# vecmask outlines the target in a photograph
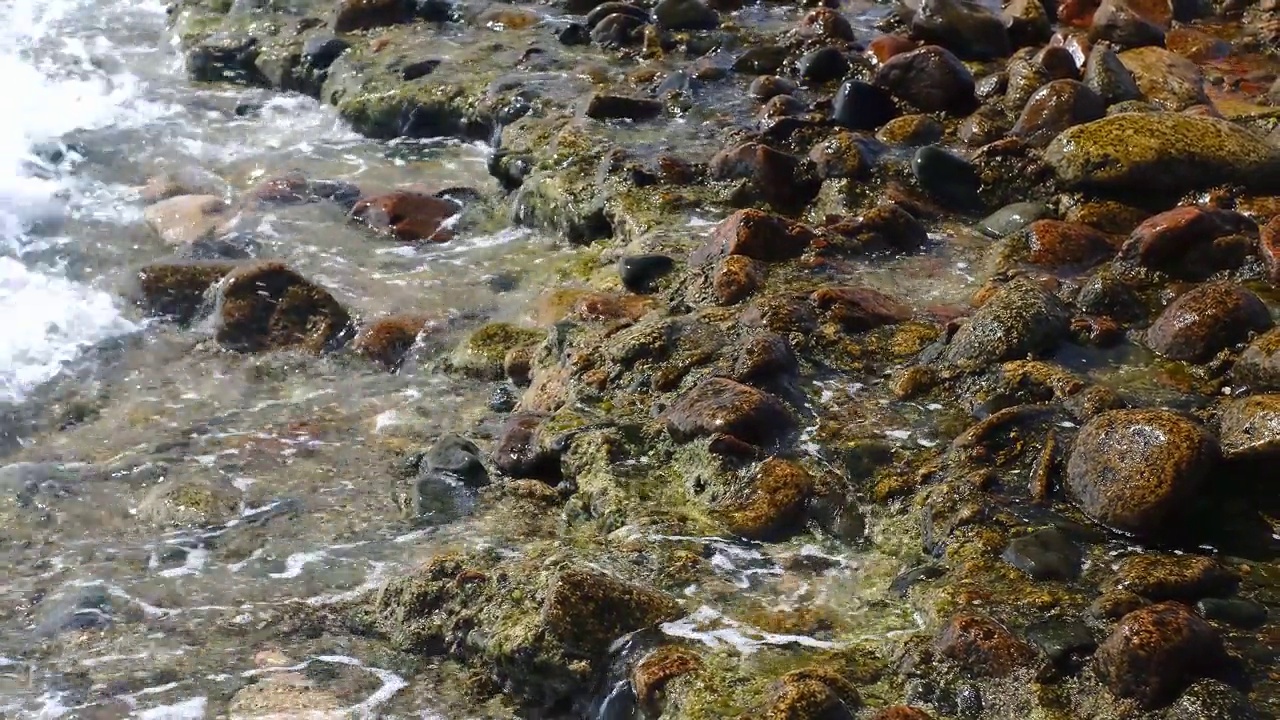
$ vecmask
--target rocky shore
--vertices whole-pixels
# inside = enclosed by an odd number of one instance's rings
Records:
[[[467,499],[457,521],[483,528],[488,546],[424,547],[423,565],[336,606],[285,611],[271,632],[348,637],[417,659],[418,680],[448,687],[462,717],[619,718],[1223,720],[1279,714],[1280,496],[1280,328],[1280,9],[1273,0],[1012,0],[1003,7],[973,0],[905,0],[894,6],[689,0],[472,4],[463,0],[178,0],[170,14],[193,80],[265,87],[315,96],[369,138],[452,138],[491,145],[491,187],[367,187],[293,172],[226,194],[215,177],[161,177],[144,190],[147,220],[176,256],[141,268],[130,296],[149,314],[211,335],[227,352],[329,355],[395,372],[408,358],[494,388],[486,415],[501,425],[494,437],[471,437],[467,426],[385,453],[405,513],[427,513],[443,492]],[[319,282],[259,252],[252,228],[262,210],[312,206],[334,207],[378,243],[436,244],[514,224],[546,231],[575,249],[524,322],[445,317],[429,306],[372,316],[344,306]],[[757,603],[715,572],[725,549],[780,557],[790,600]],[[979,288],[962,302],[930,291],[959,274]],[[857,575],[831,552],[856,547],[865,561]],[[463,334],[455,346],[431,341],[446,329]],[[957,247],[979,259],[956,263]]]

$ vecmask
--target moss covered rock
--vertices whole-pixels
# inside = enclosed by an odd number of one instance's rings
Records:
[[[242,352],[259,352],[293,348],[318,353],[336,348],[347,338],[351,319],[344,307],[325,290],[279,262],[261,262],[239,267],[220,282],[218,289],[215,337],[223,347]]]
[[[207,294],[211,287],[234,270],[236,265],[223,262],[184,262],[180,263],[157,263],[145,266],[137,272],[136,285],[131,291],[132,300],[148,315],[167,317],[184,324],[195,319],[202,307],[207,304],[211,307],[212,297]]]
[[[520,327],[506,322],[497,322],[488,324],[476,330],[461,343],[451,356],[452,367],[463,374],[481,379],[498,380],[502,378],[504,363],[508,353],[513,349],[538,343],[546,336],[541,330]]]
[[[1227,666],[1226,651],[1221,639],[1212,627],[1183,604],[1166,602],[1139,609],[1125,616],[1098,649],[1095,658],[1097,672],[1115,696],[1135,701],[1142,709],[1153,709],[1170,703],[1194,681],[1222,672]]]

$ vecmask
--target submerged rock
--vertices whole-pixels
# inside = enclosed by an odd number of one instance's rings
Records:
[[[242,352],[258,352],[297,348],[316,353],[334,349],[342,343],[350,328],[351,318],[343,306],[325,290],[279,262],[260,262],[239,267],[223,279],[218,286],[215,337],[223,347]]]
[[[1174,556],[1151,554],[1142,554],[1126,557],[1118,564],[1112,589],[1131,592],[1152,601],[1175,600],[1190,603],[1205,597],[1220,597],[1228,595],[1235,591],[1240,578],[1209,557],[1198,556]]]
[[[793,461],[771,458],[760,465],[739,494],[720,504],[719,511],[731,533],[752,540],[773,540],[796,531],[802,523],[806,505],[814,488],[814,480],[805,469]]]
[[[1005,677],[1020,667],[1029,664],[1035,657],[1034,650],[1005,627],[991,618],[975,614],[963,613],[953,617],[937,639],[936,646],[942,655],[959,663],[967,672],[994,677]]]
[[[509,352],[517,348],[536,344],[544,339],[547,334],[540,330],[519,327],[508,323],[497,322],[488,324],[476,330],[461,343],[450,358],[452,367],[463,374],[480,379],[489,380],[502,380],[504,364]]]
[[[212,235],[218,227],[227,221],[229,207],[222,197],[213,195],[178,195],[158,202],[144,209],[144,218],[149,227],[167,244],[175,246],[185,246]]]
[[[137,286],[131,297],[146,314],[154,316],[168,317],[181,324],[191,323],[204,308],[212,308],[214,297],[207,291],[236,268],[235,264],[223,262],[182,262],[178,263],[157,263],[145,266],[137,272]]]
[[[1221,673],[1227,665],[1226,651],[1221,639],[1212,627],[1183,604],[1166,602],[1140,609],[1126,615],[1098,649],[1095,658],[1097,671],[1113,695],[1134,701],[1143,709],[1154,709],[1170,703],[1194,681]]]
[[[1222,119],[1165,112],[1151,113],[1122,113],[1071,128],[1059,135],[1047,148],[1045,158],[1063,182],[1072,187],[1117,191],[1139,188],[1152,193],[1178,193],[1225,183],[1237,183],[1247,188],[1259,191],[1280,187],[1280,148],[1273,147],[1249,130]]]
[[[425,315],[404,314],[380,318],[364,325],[353,341],[352,349],[359,354],[377,363],[386,369],[394,371],[399,368],[420,334],[431,320]]]
[[[423,193],[405,190],[399,190],[387,194],[360,199],[352,208],[352,216],[374,229],[404,241],[445,242],[453,238],[453,233],[445,223],[462,208],[454,201]]]

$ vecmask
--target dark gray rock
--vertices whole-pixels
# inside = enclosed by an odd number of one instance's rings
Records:
[[[841,85],[834,99],[832,118],[836,124],[856,130],[875,130],[896,117],[899,113],[891,95],[885,89],[857,80],[848,80]]]
[[[623,284],[630,291],[639,294],[652,292],[657,282],[675,268],[675,260],[669,256],[658,254],[646,254],[622,257],[618,262],[618,272]]]
[[[1063,533],[1055,528],[1045,528],[1010,541],[1002,554],[1003,559],[1035,580],[1047,580],[1068,581],[1074,579],[1079,573],[1083,555],[1079,547]]]

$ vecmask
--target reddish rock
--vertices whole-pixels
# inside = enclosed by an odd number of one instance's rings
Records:
[[[137,286],[131,294],[132,298],[148,315],[166,317],[182,324],[190,323],[204,310],[212,306],[208,300],[207,291],[235,269],[236,265],[224,262],[163,262],[146,265],[137,272]]]
[[[756,384],[766,384],[780,377],[793,377],[798,370],[799,362],[787,339],[779,334],[768,332],[756,332],[747,337],[735,353],[733,379],[743,383]]]
[[[666,414],[667,429],[676,442],[686,442],[696,438],[723,434],[755,446],[769,446],[780,440],[794,429],[795,421],[790,411],[775,396],[726,378],[708,378],[682,394]]]
[[[418,336],[429,323],[430,318],[424,315],[405,314],[386,317],[375,320],[365,325],[353,342],[353,349],[359,354],[377,363],[388,370],[394,370],[399,367]]]
[[[1145,7],[1143,2],[1129,0],[1104,0],[1094,14],[1088,37],[1094,42],[1107,41],[1121,48],[1133,48],[1163,44],[1169,21],[1167,15],[1163,17],[1152,12],[1153,7]],[[1148,6],[1153,6],[1152,2],[1144,4]],[[1165,2],[1166,12],[1169,5]]]
[[[906,37],[895,35],[882,35],[873,39],[869,44],[867,49],[870,55],[880,64],[884,64],[894,57],[918,48],[918,43]]]
[[[313,180],[298,172],[292,172],[265,180],[249,191],[247,197],[248,201],[261,205],[293,205],[328,200],[349,208],[356,202],[360,194],[359,188],[352,183],[334,180]]]
[[[1274,325],[1266,305],[1255,294],[1235,284],[1223,282],[1215,282],[1201,285],[1181,295],[1162,312],[1146,333],[1147,343],[1154,351],[1171,359],[1198,362],[1207,361],[1221,350],[1246,340],[1251,333],[1265,331]]]
[[[1190,253],[1197,250],[1203,252],[1217,239],[1226,235],[1251,231],[1254,225],[1247,217],[1234,211],[1194,206],[1183,206],[1152,216],[1135,228],[1120,250],[1119,257],[1131,263],[1158,270],[1177,271]]]
[[[653,308],[653,302],[649,297],[626,294],[602,292],[587,292],[574,301],[572,313],[586,321],[611,320],[622,320],[637,321]]]
[[[1044,267],[1055,268],[1077,265],[1088,265],[1112,254],[1115,250],[1108,236],[1087,225],[1043,218],[1032,223],[1023,231],[1027,244],[1027,262]]]
[[[941,112],[964,114],[972,110],[977,104],[974,78],[966,66],[953,53],[943,48],[931,45],[894,56],[880,67],[875,74],[874,83],[926,113]]]
[[[1190,27],[1180,26],[1169,31],[1165,37],[1165,47],[1173,52],[1196,62],[1204,62],[1226,58],[1231,52],[1231,44],[1205,32]]]
[[[445,242],[453,238],[453,233],[443,224],[460,210],[460,206],[453,201],[414,191],[400,190],[385,194],[361,199],[354,206],[351,215],[378,231],[390,234],[397,239],[406,241]]]
[[[752,540],[771,541],[793,533],[804,518],[806,506],[816,482],[805,469],[794,461],[771,458],[761,464],[746,485],[745,491],[717,507],[729,530],[734,534]]]
[[[917,252],[929,242],[926,228],[910,213],[895,203],[884,203],[856,217],[841,217],[825,227],[829,232],[839,236],[840,240],[826,245],[819,249],[820,254],[826,255],[832,251],[873,252],[886,251]]]
[[[560,454],[543,442],[541,427],[546,420],[545,416],[532,413],[518,413],[510,416],[500,430],[497,444],[493,454],[493,463],[498,470],[509,477],[520,479],[536,479],[555,482],[560,476]]]
[[[810,298],[813,304],[828,319],[841,325],[846,332],[855,333],[867,331],[886,325],[902,322],[911,316],[910,308],[891,296],[869,288],[857,287],[827,287],[815,291]]]
[[[856,37],[851,23],[838,12],[830,8],[822,7],[811,11],[802,19],[799,25],[799,33],[805,36],[813,37],[827,41],[853,41]]]
[[[882,708],[871,717],[870,720],[932,720],[931,716],[924,711],[914,707],[901,705]]]
[[[243,352],[257,352],[293,348],[299,348],[315,353],[335,348],[350,323],[350,317],[345,309],[325,290],[279,262],[259,262],[237,268],[223,279],[218,286],[219,300],[215,339],[225,348]]]
[[[1035,147],[1045,147],[1061,133],[1071,127],[1102,118],[1105,114],[1106,106],[1101,97],[1079,81],[1071,79],[1062,79],[1050,82],[1039,89],[1029,99],[1012,130],[1012,134],[1020,138],[1028,145]]]
[[[1029,664],[1035,657],[1034,650],[1002,625],[988,617],[967,613],[962,613],[953,617],[936,641],[937,648],[942,655],[955,661],[971,673],[993,677],[1004,677],[1018,668]]]
[[[712,279],[713,289],[718,302],[722,305],[731,305],[741,301],[756,291],[764,281],[765,269],[762,263],[742,255],[728,255],[718,263]]]
[[[1259,253],[1263,261],[1269,279],[1272,284],[1280,284],[1280,214],[1261,228],[1259,236]]]
[[[722,151],[712,158],[709,168],[711,179],[719,181],[740,181],[740,185],[734,199],[741,205],[762,201],[784,210],[792,210],[804,207],[816,196],[820,184],[801,158],[758,143],[745,143]]]
[[[333,22],[334,31],[341,33],[364,30],[412,21],[414,17],[414,10],[416,3],[403,0],[340,0],[336,7]]]
[[[756,209],[738,210],[718,224],[707,244],[693,255],[690,263],[696,265],[718,257],[737,255],[768,262],[792,259],[800,256],[808,247],[814,236],[814,232],[805,226]]]
[[[1058,7],[1058,19],[1061,24],[1072,27],[1081,28],[1087,28],[1092,24],[1093,16],[1101,4],[1101,0],[1063,0]]]
[[[1070,50],[1065,47],[1052,45],[1048,45],[1043,48],[1033,57],[1032,62],[1044,70],[1049,80],[1070,80],[1079,79],[1081,71],[1080,65]]]
[[[1134,701],[1144,710],[1156,709],[1171,702],[1196,680],[1221,674],[1229,661],[1225,646],[1214,628],[1184,605],[1172,601],[1136,609],[1124,617],[1095,653],[1097,673],[1114,696]]]
[[[818,325],[815,309],[804,294],[765,296],[754,301],[742,315],[741,320],[747,326],[765,328],[774,332],[785,334],[794,332],[807,333],[815,331]]]

